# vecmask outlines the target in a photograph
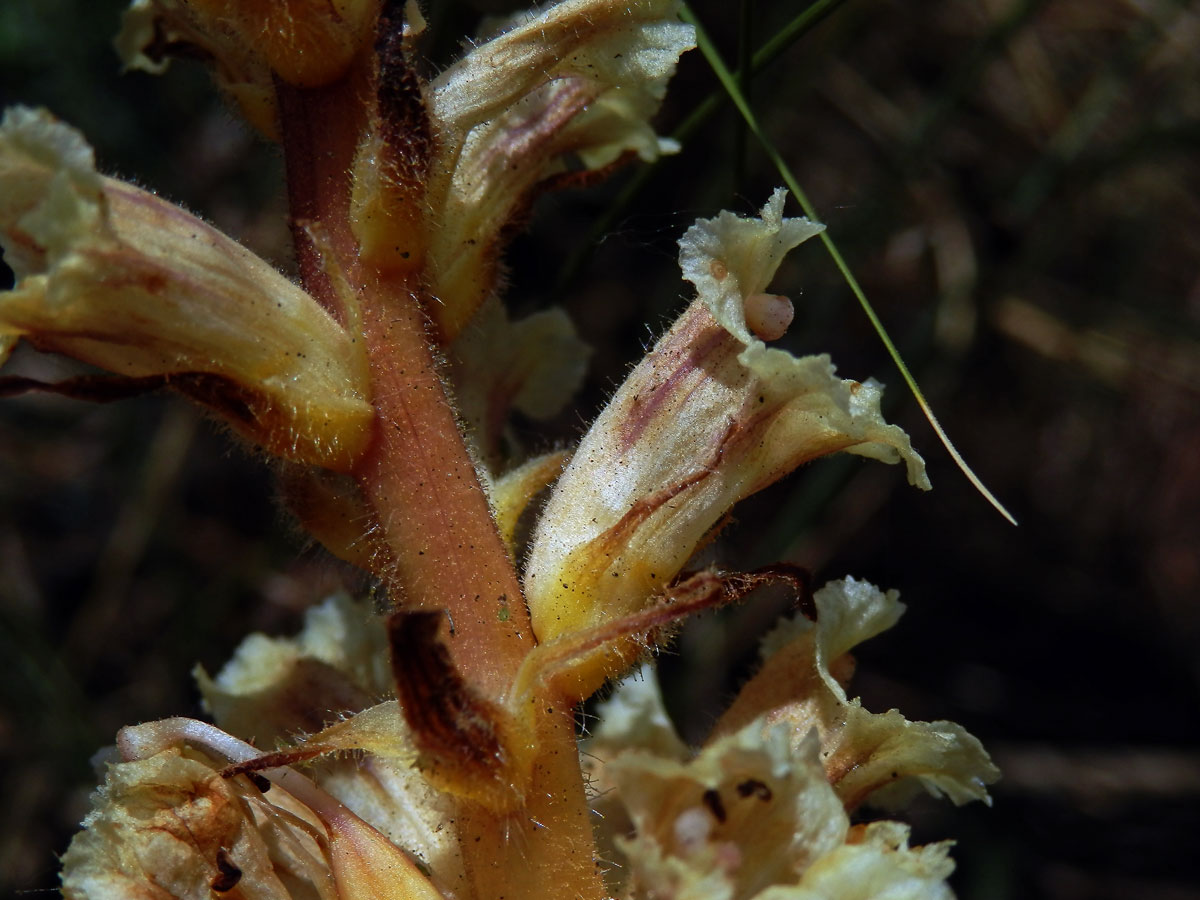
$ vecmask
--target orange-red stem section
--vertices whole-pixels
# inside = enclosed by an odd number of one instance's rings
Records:
[[[358,295],[376,416],[371,446],[353,472],[390,550],[391,564],[382,574],[398,602],[412,608],[448,611],[444,633],[456,668],[473,687],[494,700],[506,696],[521,662],[535,644],[517,576],[500,536],[441,379],[426,327],[419,274],[389,275],[363,263],[350,221],[350,173],[355,153],[376,106],[369,58],[362,65],[337,84],[314,90],[279,87],[281,118],[300,273],[306,287],[337,316],[343,311],[329,268],[335,265]],[[533,792],[521,810],[504,816],[464,800],[457,822],[473,896],[481,900],[530,896],[603,897],[603,885],[594,864],[590,815],[581,779],[570,704],[531,699],[530,708],[511,711],[532,718],[537,733]],[[321,246],[315,245],[303,223],[320,223]]]
[[[371,374],[372,401],[377,411],[371,447],[352,473],[374,511],[394,564],[381,573],[396,601],[412,609],[447,610],[446,633],[455,664],[466,679],[487,696],[498,698],[506,692],[521,660],[534,643],[517,576],[498,533],[486,497],[460,431],[430,346],[417,276],[387,276],[362,263],[350,219],[350,174],[354,155],[375,107],[370,64],[368,58],[339,82],[317,89],[297,89],[282,84],[278,90],[290,198],[301,278],[306,288],[337,315],[341,306],[330,271],[335,265],[358,295]],[[304,225],[319,222],[324,246],[315,246]]]

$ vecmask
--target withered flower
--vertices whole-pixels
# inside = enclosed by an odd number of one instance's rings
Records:
[[[276,460],[284,501],[319,541],[379,580],[387,609],[339,596],[310,611],[297,638],[249,637],[218,674],[195,673],[212,723],[175,718],[122,729],[91,812],[63,859],[63,894],[73,898],[508,898],[665,898],[723,900],[949,896],[947,845],[909,848],[907,827],[887,820],[851,827],[849,816],[865,803],[892,807],[920,788],[960,803],[983,798],[997,774],[978,742],[956,725],[868,712],[844,692],[852,648],[899,618],[897,597],[851,579],[829,585],[764,641],[762,664],[698,751],[684,746],[666,717],[648,666],[615,690],[581,757],[573,717],[577,705],[663,643],[686,615],[739,599],[782,573],[687,569],[736,503],[817,457],[842,451],[906,466],[910,483],[928,489],[923,463],[902,430],[882,420],[879,384],[838,379],[828,356],[799,357],[770,346],[791,324],[791,301],[768,290],[783,256],[822,226],[783,216],[785,193],[777,190],[756,219],[726,213],[699,222],[681,239],[681,270],[698,295],[627,378],[575,450],[507,460],[503,433],[511,410],[544,417],[562,408],[581,378],[587,352],[565,313],[550,310],[513,323],[500,299],[503,244],[539,192],[593,179],[623,162],[676,150],[649,126],[679,56],[694,40],[671,0],[569,0],[505,20],[438,76],[426,77],[417,52],[424,23],[414,2],[135,0],[118,43],[128,64],[159,71],[176,51],[211,59],[217,80],[262,133],[283,147],[300,281],[297,285],[201,221],[148,193],[98,175],[84,139],[43,112],[11,110],[0,128],[0,241],[19,282],[0,298],[0,347],[6,356],[18,338],[109,371],[50,386],[9,375],[7,391],[40,387],[93,398],[167,385],[200,402]],[[517,522],[546,488],[548,497],[526,549]]]

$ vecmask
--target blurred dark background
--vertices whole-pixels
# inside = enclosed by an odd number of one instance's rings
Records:
[[[961,451],[1022,524],[1013,529],[965,482],[936,441],[828,257],[815,241],[792,254],[775,285],[797,301],[794,350],[830,352],[843,375],[889,383],[889,418],[906,426],[928,461],[934,492],[909,489],[900,470],[850,458],[819,461],[742,506],[708,558],[750,566],[786,559],[811,569],[818,583],[850,573],[899,590],[910,609],[898,627],[863,647],[855,686],[870,709],[900,708],[910,719],[955,719],[982,739],[1004,771],[992,809],[920,801],[911,812],[918,841],[957,838],[955,887],[962,898],[1200,898],[1193,848],[1200,831],[1200,170],[1200,4],[1165,0],[851,0],[828,3],[749,84],[754,108],[822,215]],[[104,406],[30,395],[0,403],[0,791],[0,885],[12,891],[53,888],[57,855],[87,809],[91,755],[125,723],[199,711],[189,672],[197,662],[215,671],[247,631],[290,632],[307,606],[338,586],[363,587],[356,575],[306,544],[275,505],[268,469],[188,407],[158,396]],[[547,198],[511,252],[511,304],[520,312],[563,302],[598,352],[578,410],[545,428],[519,422],[518,436],[531,451],[574,438],[688,293],[675,265],[675,240],[696,216],[757,209],[780,179],[727,106],[688,130],[682,153],[647,171],[630,168],[599,189]],[[13,0],[0,5],[0,100],[44,105],[85,131],[104,169],[183,202],[285,268],[289,263],[278,155],[235,122],[197,66],[177,65],[163,78],[122,74],[109,44],[123,3]],[[693,623],[662,662],[672,704],[689,737],[698,740],[752,663],[757,640],[784,602],[770,597]],[[797,22],[807,3],[703,1],[695,7],[732,65]],[[664,134],[684,124],[718,87],[696,51],[683,62],[661,118]],[[484,5],[437,3],[431,56],[445,63]],[[62,363],[20,352],[10,365],[49,378],[66,371]]]

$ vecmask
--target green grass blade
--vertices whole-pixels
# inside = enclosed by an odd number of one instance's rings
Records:
[[[951,457],[969,481],[993,507],[1011,523],[1017,525],[1016,520],[976,475],[957,450],[942,427],[891,338],[844,259],[827,229],[818,236],[862,308],[937,436]],[[808,197],[798,183],[786,162],[763,131],[740,89],[736,77],[728,68],[705,30],[685,1],[681,9],[681,17],[696,28],[697,45],[753,134],[806,215],[815,221],[820,218]]]

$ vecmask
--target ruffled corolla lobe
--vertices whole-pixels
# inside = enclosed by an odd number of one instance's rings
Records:
[[[618,686],[612,698],[598,707],[598,718],[581,756],[593,790],[600,854],[615,864],[606,874],[612,895],[629,898],[703,898],[709,900],[803,900],[882,897],[945,900],[953,897],[945,881],[953,869],[946,843],[909,849],[907,826],[889,820],[851,827],[849,815],[865,797],[874,805],[895,799],[906,782],[960,802],[987,798],[985,787],[998,774],[975,739],[950,723],[909,723],[894,711],[875,716],[846,698],[842,682],[853,668],[847,650],[895,623],[902,609],[893,592],[886,594],[864,582],[848,579],[827,585],[815,594],[817,618],[785,624],[763,643],[764,667],[739,695],[703,748],[694,752],[680,740],[666,713],[652,668],[648,665]]]
[[[849,700],[839,677],[853,664],[847,653],[859,643],[893,626],[904,610],[896,591],[883,592],[868,583],[849,578],[829,584],[813,595],[818,614],[815,623],[801,617],[784,621],[763,640],[763,667],[744,687],[714,730],[715,735],[729,735],[749,726],[750,721],[768,709],[770,723],[789,723],[796,743],[812,731],[819,736],[823,766],[841,801],[851,810],[865,802],[894,809],[923,789],[934,795],[944,795],[959,805],[976,799],[990,803],[986,787],[1000,776],[979,741],[960,726],[949,721],[909,722],[896,709],[876,714],[865,709],[857,699]]]

